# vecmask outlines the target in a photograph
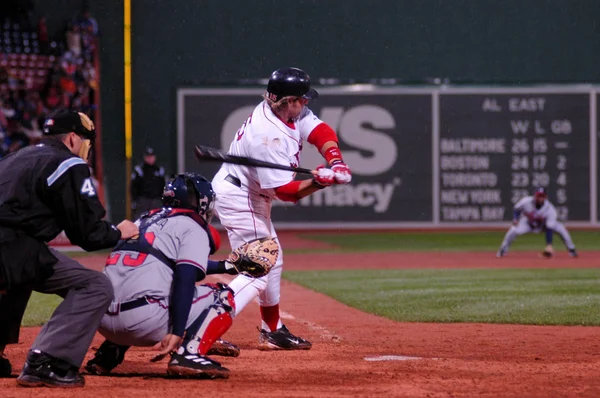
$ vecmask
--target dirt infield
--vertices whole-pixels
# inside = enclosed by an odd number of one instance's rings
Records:
[[[261,352],[256,349],[259,316],[258,305],[253,303],[238,317],[225,337],[241,346],[242,354],[238,359],[224,358],[221,362],[232,371],[230,379],[217,381],[163,379],[166,363],[153,364],[148,361],[154,353],[149,349],[132,349],[113,377],[86,376],[86,390],[25,389],[16,387],[14,379],[0,381],[0,396],[9,397],[42,395],[50,397],[77,396],[120,397],[195,396],[326,397],[350,396],[439,397],[600,397],[600,327],[549,327],[506,325],[399,323],[358,311],[325,296],[284,281],[282,288],[282,305],[284,320],[292,331],[313,341],[313,349],[306,352]],[[580,259],[570,259],[564,253],[551,260],[540,259],[535,253],[516,253],[502,259],[493,258],[493,253],[446,253],[438,255],[411,253],[385,253],[359,257],[355,254],[286,255],[286,270],[365,268],[364,260],[369,259],[371,268],[567,267],[600,267],[600,255],[584,252]],[[38,329],[26,328],[22,332],[21,344],[9,347],[8,355],[15,367],[14,374],[20,371],[26,352]],[[302,239],[289,242],[282,237],[284,247],[302,248]],[[85,262],[96,267],[103,262],[100,258],[87,257]],[[96,347],[103,341],[97,336],[92,346]]]

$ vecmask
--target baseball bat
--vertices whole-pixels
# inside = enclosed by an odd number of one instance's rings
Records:
[[[254,158],[231,155],[217,149],[204,146],[195,145],[194,154],[198,161],[215,161],[253,167],[260,167],[274,169],[283,170],[312,175],[312,171],[310,169],[302,168],[295,168],[291,166],[283,165],[266,161],[259,160]]]

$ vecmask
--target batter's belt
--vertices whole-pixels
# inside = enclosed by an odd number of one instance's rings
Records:
[[[224,179],[224,180],[241,189],[242,187],[241,180],[237,177],[234,176],[230,174],[228,174]],[[268,196],[261,194],[257,194],[260,196],[265,198],[269,198]]]

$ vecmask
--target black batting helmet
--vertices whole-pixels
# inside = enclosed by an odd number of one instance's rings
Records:
[[[285,97],[291,96],[296,97],[302,97],[308,99],[316,99],[318,96],[318,92],[310,87],[310,79],[307,73],[298,68],[290,67],[285,68],[277,69],[271,74],[267,88],[267,94],[268,98],[276,102]]]

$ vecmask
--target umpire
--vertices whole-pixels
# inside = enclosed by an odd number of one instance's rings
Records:
[[[84,377],[78,371],[103,316],[113,297],[113,291],[109,281],[103,274],[86,268],[74,260],[48,247],[47,243],[64,230],[70,241],[88,251],[111,248],[121,239],[127,239],[138,234],[137,226],[126,219],[117,226],[103,220],[105,211],[96,194],[86,161],[95,136],[94,125],[86,115],[70,110],[58,110],[47,119],[43,128],[44,137],[41,144],[24,148],[0,160],[0,371],[5,378],[10,375],[10,364],[4,356],[5,345],[18,343],[20,324],[32,291],[60,295],[64,299],[40,332],[28,353],[27,360],[17,381],[22,386],[45,386],[80,387],[84,385]]]
[[[143,157],[143,162],[135,166],[131,176],[131,181],[130,188],[132,200],[132,210],[134,210],[134,219],[138,219],[144,213],[150,210],[163,207],[162,196],[166,181],[164,168],[156,163],[157,158],[153,148],[147,147],[144,152]]]

